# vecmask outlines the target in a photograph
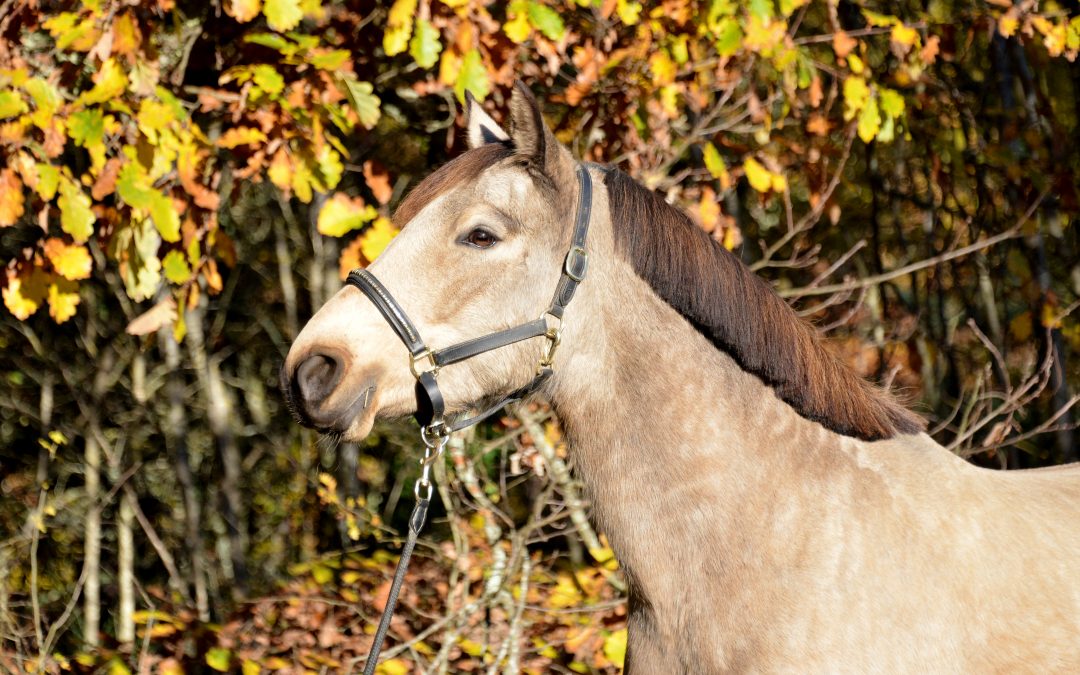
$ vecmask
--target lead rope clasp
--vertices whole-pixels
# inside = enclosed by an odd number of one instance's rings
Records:
[[[450,431],[442,422],[421,427],[421,437],[425,447],[424,454],[420,460],[421,476],[414,484],[414,495],[416,499],[431,500],[433,487],[431,479],[431,471],[435,462],[442,454],[449,439]]]

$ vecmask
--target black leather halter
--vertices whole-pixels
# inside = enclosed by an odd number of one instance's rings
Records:
[[[576,170],[579,184],[579,195],[572,241],[563,263],[562,274],[550,304],[540,318],[434,351],[428,348],[405,311],[378,279],[367,270],[360,269],[350,272],[346,283],[357,287],[370,299],[410,352],[410,368],[416,380],[417,420],[421,426],[421,437],[425,445],[421,475],[414,485],[415,505],[409,521],[409,531],[365,666],[364,675],[373,675],[413,550],[425,521],[432,493],[430,470],[446,443],[450,433],[477,423],[496,413],[504,406],[533,392],[551,376],[554,354],[560,342],[562,317],[578,286],[584,280],[588,266],[588,255],[585,247],[591,218],[592,182],[586,166],[579,165]],[[437,382],[437,376],[441,368],[508,345],[544,335],[548,342],[531,382],[509,394],[491,407],[472,417],[459,417],[449,422],[444,419],[445,403]],[[549,325],[548,317],[554,318],[554,325]]]
[[[537,390],[552,374],[552,358],[561,338],[560,327],[564,311],[587,272],[588,256],[585,246],[591,217],[592,183],[587,167],[579,165],[577,169],[579,195],[572,242],[564,260],[562,274],[551,303],[542,315],[537,319],[437,350],[428,348],[406,312],[381,282],[367,269],[356,269],[349,274],[346,283],[355,286],[366,294],[410,352],[410,367],[416,380],[417,420],[426,433],[436,436],[450,433],[478,423],[494,414],[507,404],[521,399]],[[442,368],[515,343],[542,335],[549,341],[533,380],[475,416],[444,420],[445,403],[437,382],[437,376]],[[549,316],[556,320],[549,326]]]

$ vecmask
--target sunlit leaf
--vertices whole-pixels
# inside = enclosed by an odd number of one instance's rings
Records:
[[[768,192],[773,187],[773,174],[767,169],[762,164],[752,157],[748,157],[743,164],[744,171],[748,181],[753,188],[759,192]]]
[[[49,313],[56,323],[63,323],[75,315],[80,299],[78,292],[78,285],[73,281],[67,279],[54,277],[49,285],[47,298],[49,306]]]
[[[349,77],[344,79],[350,103],[357,114],[362,125],[366,128],[371,129],[376,125],[381,115],[379,98],[373,94],[373,87],[370,82],[358,81],[353,78]]]
[[[48,287],[49,276],[37,267],[32,267],[16,273],[13,269],[8,269],[7,285],[2,289],[2,296],[6,307],[17,319],[24,320],[36,312],[46,298]]]
[[[627,644],[627,630],[624,628],[613,632],[604,639],[603,650],[605,657],[620,669],[624,667]]]
[[[11,90],[0,91],[0,119],[18,116],[28,111],[28,107],[19,93]]]
[[[857,128],[857,132],[860,138],[867,144],[874,139],[880,129],[881,119],[876,96],[871,96],[864,105],[859,115]]]
[[[64,278],[75,281],[88,278],[92,270],[92,259],[86,247],[78,244],[69,244],[59,238],[51,237],[44,242],[42,250],[56,272]]]
[[[379,216],[360,237],[361,244],[360,249],[364,257],[370,261],[374,261],[382,252],[398,232],[388,218]]]
[[[454,86],[455,93],[459,101],[464,103],[466,90],[471,92],[478,100],[483,101],[490,92],[490,83],[487,71],[480,53],[476,48],[469,50],[464,56]]]
[[[228,0],[224,5],[225,12],[240,23],[247,23],[258,16],[262,8],[262,0]]]
[[[261,673],[262,669],[258,662],[250,659],[244,659],[241,666],[241,675],[258,675]]]
[[[350,198],[343,193],[338,192],[324,204],[317,218],[317,230],[323,235],[335,237],[339,237],[353,230],[358,229],[377,216],[377,211],[370,205],[366,205],[361,198]]]
[[[349,59],[351,55],[349,51],[345,50],[330,50],[311,55],[308,62],[315,67],[323,70],[332,71],[336,71],[344,65]]]
[[[419,18],[416,23],[415,29],[410,44],[410,54],[419,66],[426,69],[433,67],[438,61],[442,48],[439,31],[427,19]]]
[[[737,20],[732,17],[724,17],[719,21],[715,31],[716,37],[715,46],[719,55],[724,56],[730,56],[736,54],[741,47],[743,36],[742,30]]]
[[[516,0],[510,3],[508,10],[508,16],[512,17],[503,24],[503,30],[509,39],[516,44],[521,44],[528,38],[532,31],[532,26],[529,21],[527,4],[528,0]]]
[[[165,256],[162,261],[162,269],[167,280],[174,284],[179,285],[187,282],[191,277],[191,270],[184,254],[177,250],[171,250]]]
[[[865,80],[861,77],[855,76],[851,76],[844,80],[843,89],[843,96],[845,104],[844,119],[849,120],[853,119],[858,112],[865,106],[870,96],[870,91]]]
[[[205,661],[208,666],[214,670],[221,672],[228,672],[232,654],[229,649],[214,647],[208,650],[205,657]]]
[[[93,226],[96,219],[91,209],[91,200],[74,181],[65,178],[60,181],[60,196],[57,202],[61,212],[61,228],[75,239],[79,243],[85,242],[93,233]]]
[[[108,58],[93,77],[94,87],[80,96],[76,101],[76,105],[90,105],[103,103],[119,97],[127,89],[128,83],[127,76],[115,58]]]
[[[15,170],[10,168],[0,169],[0,227],[7,227],[15,224],[24,212],[24,203],[23,186]]]
[[[299,24],[303,16],[299,0],[265,0],[263,12],[267,19],[267,24],[271,29],[282,32],[291,30]]]
[[[231,128],[227,131],[218,139],[217,144],[219,147],[231,149],[241,145],[248,145],[263,142],[267,140],[266,135],[260,129],[243,126]]]
[[[550,40],[558,40],[562,38],[566,31],[564,23],[558,13],[553,9],[534,0],[528,0],[527,9],[529,20],[535,28]]]
[[[60,175],[60,171],[58,167],[54,165],[40,162],[37,166],[38,180],[36,191],[41,198],[46,201],[51,201],[55,195],[59,186]]]
[[[634,25],[639,21],[640,15],[643,9],[641,3],[631,0],[616,0],[616,13],[623,24],[630,26]]]
[[[163,327],[170,325],[176,320],[177,307],[174,299],[169,295],[148,310],[131,321],[126,328],[127,333],[133,335],[143,335],[155,332]]]
[[[387,56],[393,56],[404,52],[408,46],[412,32],[414,15],[416,10],[417,0],[395,0],[389,11],[387,19],[387,26],[383,39],[383,47]]]
[[[375,670],[376,675],[408,675],[412,670],[408,662],[400,658],[392,658],[379,663]]]

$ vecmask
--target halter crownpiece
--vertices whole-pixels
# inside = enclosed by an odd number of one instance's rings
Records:
[[[364,675],[373,674],[393,613],[410,557],[425,521],[432,492],[430,470],[446,444],[450,433],[473,425],[489,417],[511,402],[521,399],[535,391],[552,375],[553,358],[561,339],[561,323],[564,311],[572,299],[578,286],[585,278],[588,267],[588,255],[585,247],[591,218],[592,182],[586,166],[578,165],[576,169],[579,187],[578,204],[571,244],[563,262],[562,273],[551,302],[540,318],[434,351],[428,348],[405,311],[380,281],[369,270],[357,269],[349,274],[346,283],[359,289],[372,301],[410,353],[410,369],[416,380],[417,409],[415,416],[420,425],[425,451],[421,463],[421,476],[413,487],[417,501],[409,520],[409,533],[402,551],[384,610],[365,664]],[[489,408],[472,417],[460,417],[448,423],[444,418],[445,402],[437,383],[437,376],[441,368],[518,342],[543,335],[548,341],[532,381],[508,395]],[[549,326],[547,316],[554,317],[555,325]]]

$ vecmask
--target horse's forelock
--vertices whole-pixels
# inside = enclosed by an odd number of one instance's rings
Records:
[[[395,211],[393,218],[398,227],[404,227],[429,203],[452,188],[476,178],[485,170],[514,154],[513,149],[507,143],[491,143],[467,151],[439,168],[429,175],[410,191]]]
[[[773,290],[678,209],[615,169],[605,175],[616,243],[638,274],[663,299],[747,371],[760,378],[801,415],[839,433],[867,440],[885,439],[899,433],[916,433],[923,428],[920,420],[878,388],[858,376],[821,345],[813,327],[801,319]]]

